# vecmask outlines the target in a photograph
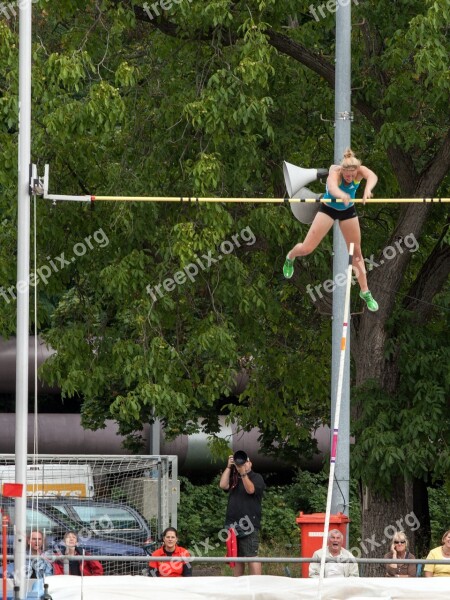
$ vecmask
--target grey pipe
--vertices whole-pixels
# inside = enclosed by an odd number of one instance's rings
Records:
[[[14,393],[16,388],[16,338],[5,339],[0,337],[0,393]],[[34,368],[35,358],[35,337],[30,335],[28,345],[28,386],[31,391],[34,389],[34,378],[35,372]],[[47,346],[40,338],[38,338],[37,351],[37,363],[39,368],[55,351]],[[59,394],[60,390],[51,387],[38,380],[38,392],[45,393]]]
[[[113,421],[107,421],[105,428],[96,431],[86,430],[81,426],[81,416],[77,414],[50,414],[42,413],[38,415],[39,451],[44,454],[58,454],[63,455],[86,454],[121,455],[130,453],[122,448],[123,439],[118,433],[118,425]],[[223,461],[216,461],[211,457],[207,443],[207,434],[200,433],[189,436],[183,435],[168,442],[161,431],[161,454],[166,455],[173,454],[178,456],[180,470],[185,473],[198,471],[216,472],[224,466]],[[260,454],[259,429],[254,429],[249,432],[242,432],[235,426],[225,425],[225,416],[220,416],[221,436],[228,440],[232,451],[243,450],[251,457],[256,472],[279,471],[287,469],[287,465],[274,458]],[[14,454],[15,413],[0,413],[0,454]],[[299,466],[314,471],[320,470],[323,462],[323,455],[329,451],[329,428],[323,427],[317,430],[314,435],[317,440],[319,453],[312,459],[305,460],[300,457]],[[34,415],[30,414],[28,418],[28,452],[33,453]],[[142,432],[147,444],[146,452],[150,454],[150,425],[145,425]]]

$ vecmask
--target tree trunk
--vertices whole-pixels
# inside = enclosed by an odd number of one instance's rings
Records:
[[[353,323],[354,331],[352,349],[356,370],[356,386],[361,385],[369,380],[375,380],[394,400],[400,377],[399,366],[401,347],[388,359],[384,356],[389,334],[387,324],[393,310],[396,295],[410,259],[411,253],[403,253],[381,263],[381,258],[376,259],[380,266],[369,275],[369,285],[380,304],[380,311],[375,314],[365,313]],[[417,556],[426,556],[430,541],[430,521],[426,482],[416,480],[412,482],[401,478],[394,483],[392,491],[387,490],[385,498],[370,489],[370,485],[364,488],[362,502],[362,540],[373,540],[373,544],[366,543],[367,551],[361,546],[362,554],[371,558],[382,557],[388,552],[394,529],[403,529],[410,542],[411,551]],[[440,239],[430,257],[423,266],[412,287],[414,300],[405,299],[404,305],[418,313],[418,317],[423,323],[429,317],[432,298],[443,286],[449,271],[448,246]],[[427,205],[419,205],[402,211],[395,230],[387,244],[395,248],[395,242],[413,234],[418,241],[428,213]],[[365,575],[376,576],[385,575],[382,567],[367,565],[364,570]]]
[[[413,532],[413,536],[410,540],[415,556],[420,557],[426,557],[430,549],[431,532],[431,528],[428,498],[428,489],[426,481],[414,479],[413,484],[413,511],[421,525]]]
[[[362,535],[359,545],[360,552],[354,554],[365,558],[383,558],[385,554],[389,552],[393,537],[396,531],[404,530],[409,540],[410,534],[417,526],[417,520],[411,508],[412,500],[412,486],[399,479],[393,487],[392,492],[387,498],[375,493],[368,487],[363,488],[362,508],[361,515]],[[365,576],[384,576],[385,570],[383,565],[366,564],[360,572]]]

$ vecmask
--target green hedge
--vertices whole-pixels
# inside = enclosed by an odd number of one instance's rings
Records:
[[[276,544],[278,548],[285,548],[287,556],[292,551],[294,555],[298,554],[299,538],[299,530],[295,520],[301,510],[307,514],[325,511],[328,481],[328,474],[323,472],[315,474],[304,471],[295,475],[291,484],[270,486],[266,490],[263,502],[263,515],[261,533],[261,543],[269,549]],[[223,529],[228,495],[219,488],[219,475],[208,485],[194,485],[186,477],[181,477],[181,499],[178,510],[178,519],[180,543],[191,548],[197,545],[197,552],[215,554],[212,548],[223,551]],[[433,544],[438,546],[443,532],[449,528],[448,495],[444,487],[429,488],[429,503]],[[361,520],[357,481],[352,479],[350,489],[350,527],[348,548],[356,545],[359,537]]]

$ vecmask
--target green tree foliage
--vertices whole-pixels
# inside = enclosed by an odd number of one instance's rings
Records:
[[[196,545],[202,550],[201,543],[208,537],[214,545],[219,541],[224,542],[219,537],[224,527],[227,502],[227,496],[219,487],[219,477],[207,485],[193,485],[187,478],[183,477],[180,480],[180,501],[178,513],[179,529],[179,535],[185,545],[192,547]]]
[[[212,203],[208,205],[115,203],[53,205],[37,200],[38,267],[65,253],[68,262],[38,287],[37,325],[57,352],[44,368],[44,377],[60,386],[65,396],[82,396],[83,423],[96,429],[113,417],[133,444],[138,441],[142,424],[160,416],[169,436],[202,428],[213,436],[219,429],[217,416],[225,411],[245,429],[260,426],[264,449],[291,457],[314,449],[309,431],[329,418],[330,299],[326,294],[313,305],[305,287],[329,278],[331,259],[330,239],[304,261],[289,284],[280,275],[286,250],[306,233],[283,206]],[[151,19],[139,2],[54,0],[34,4],[32,155],[41,172],[45,163],[50,163],[50,193],[239,197],[283,196],[281,160],[308,166],[327,166],[333,159],[333,128],[325,119],[333,119],[334,49],[334,13],[327,12],[316,21],[310,10],[310,0],[183,1]],[[445,373],[449,260],[448,217],[445,207],[425,205],[376,205],[360,210],[364,251],[380,264],[383,249],[412,235],[421,243],[417,251],[400,251],[369,274],[370,287],[380,302],[379,313],[353,317],[353,381],[356,387],[355,426],[358,436],[353,462],[367,489],[378,503],[379,481],[387,495],[399,476],[428,481],[433,477],[448,478],[448,377]],[[449,6],[447,0],[362,1],[353,7],[353,146],[379,175],[377,196],[449,196],[450,126],[448,107]],[[15,285],[15,187],[17,163],[17,22],[13,17],[0,19],[0,136],[1,284],[5,290]],[[208,263],[191,279],[159,294],[155,289],[198,260]],[[9,336],[14,330],[15,299],[1,297],[0,334]],[[101,229],[108,242],[75,256],[75,248]],[[409,510],[405,490],[393,492],[387,513]],[[250,381],[244,394],[236,398],[234,381],[243,368]],[[234,238],[232,253],[224,253],[221,244]],[[369,536],[376,525],[362,518]]]

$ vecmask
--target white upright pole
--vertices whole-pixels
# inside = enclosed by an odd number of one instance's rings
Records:
[[[339,371],[338,376],[336,405],[332,436],[332,441],[330,457],[330,469],[325,518],[319,581],[319,599],[323,579],[325,571],[325,563],[328,538],[330,516],[331,512],[333,485],[339,437],[339,424],[342,399],[345,365],[347,354],[347,335],[349,326],[352,267],[354,245],[352,242],[348,255],[347,278],[345,290],[345,296],[341,338],[339,347],[340,351]]]
[[[27,454],[28,396],[29,313],[29,292],[28,285],[30,258],[30,193],[31,133],[31,40],[32,6],[31,0],[18,2],[19,14],[19,134],[18,167],[18,228],[17,271],[17,315],[16,338],[17,347],[16,362],[16,384],[15,481],[24,485],[23,495],[15,500],[15,535],[14,542],[15,584],[20,587],[19,594],[20,600],[26,599],[27,593],[25,572],[26,550],[26,488]]]
[[[335,121],[335,153],[334,160],[337,165],[342,159],[345,148],[351,145],[351,2],[338,3],[336,15]],[[350,469],[349,465],[350,455],[350,354],[348,351],[345,364],[342,396],[341,419],[339,426],[341,434],[339,442],[338,454],[333,485],[332,514],[340,512],[348,514]],[[331,395],[331,423],[333,423],[336,406],[338,371],[340,367],[339,337],[341,324],[343,319],[344,293],[342,286],[336,286],[333,292],[332,356]],[[347,265],[347,249],[337,221],[333,228],[333,281],[339,275],[345,272]]]

